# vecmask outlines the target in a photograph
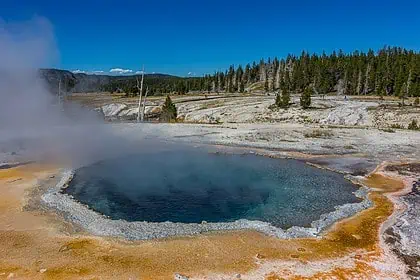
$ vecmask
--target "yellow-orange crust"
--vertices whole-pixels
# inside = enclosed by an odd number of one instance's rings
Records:
[[[374,276],[382,277],[401,278],[402,272],[392,268],[396,259],[385,251],[380,241],[381,225],[393,214],[394,204],[388,196],[402,191],[406,185],[401,179],[388,176],[380,168],[374,173],[367,177],[364,183],[375,190],[368,194],[374,205],[352,217],[336,223],[321,239],[304,239],[282,240],[251,231],[239,231],[204,234],[192,237],[180,237],[161,240],[131,242],[82,234],[68,233],[67,228],[71,227],[53,213],[22,210],[28,199],[28,196],[35,187],[38,181],[55,174],[57,170],[50,166],[28,165],[0,171],[0,256],[0,278],[13,277],[20,279],[172,279],[175,273],[201,279],[217,279],[223,276],[226,280],[238,277],[250,279],[256,278],[269,280],[282,279],[370,279]]]

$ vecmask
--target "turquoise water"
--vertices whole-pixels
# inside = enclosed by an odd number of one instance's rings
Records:
[[[335,206],[360,201],[352,194],[357,188],[340,174],[315,168],[296,160],[276,159],[253,155],[211,154],[204,151],[178,150],[179,151],[151,152],[103,161],[77,170],[73,180],[65,191],[95,210],[112,218],[131,221],[199,223],[203,221],[212,222],[227,222],[242,219],[266,221],[277,227],[286,228],[293,226],[309,226],[311,221],[319,219],[321,214],[333,211]]]

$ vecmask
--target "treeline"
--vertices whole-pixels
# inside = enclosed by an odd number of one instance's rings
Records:
[[[342,51],[334,52],[330,54],[313,54],[303,51],[300,56],[290,55],[283,59],[271,58],[242,66],[231,66],[225,71],[218,71],[211,75],[206,75],[202,77],[186,78],[171,76],[145,76],[145,83],[149,88],[149,95],[173,93],[182,94],[194,91],[205,92],[224,92],[231,93],[252,91],[279,92],[286,90],[291,93],[302,93],[306,88],[310,87],[314,93],[325,94],[332,92],[345,95],[364,95],[373,94],[383,96],[420,96],[420,53],[397,47],[385,47],[376,52],[372,50],[365,52],[357,51],[347,54]],[[138,94],[135,75],[114,80],[101,88],[105,91],[116,92],[124,92],[128,95],[134,95]]]
[[[274,91],[286,89],[293,92],[303,92],[304,88],[311,87],[315,93],[324,94],[335,92],[348,95],[365,95],[369,94],[403,96],[420,96],[420,53],[396,47],[387,47],[375,52],[369,49],[368,53],[357,51],[347,55],[342,51],[332,53],[328,55],[324,53],[320,55],[307,53],[303,51],[300,56],[288,55],[286,59],[270,58],[266,61],[262,60],[258,63],[254,62],[243,67],[239,65],[236,69],[233,65],[225,72],[217,72],[213,75],[204,77],[204,86],[201,90],[211,90],[215,92],[243,92],[254,84],[254,88],[266,91]],[[259,83],[260,87],[255,87],[255,83]]]
[[[191,91],[204,91],[204,78],[183,78],[174,76],[162,75],[145,75],[144,80],[144,86],[143,91],[146,91],[146,87],[149,90],[148,95],[160,95],[170,93],[184,94]],[[134,95],[138,95],[137,78],[140,82],[141,78],[141,75],[136,76],[130,76],[115,80],[106,85],[102,86],[101,90],[111,92],[120,92],[125,93],[130,96]]]

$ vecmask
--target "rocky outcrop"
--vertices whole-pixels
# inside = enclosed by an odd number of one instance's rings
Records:
[[[138,107],[133,108],[129,108],[126,104],[120,103],[114,103],[105,105],[98,109],[103,113],[104,118],[108,120],[123,120],[128,121],[137,119],[138,111]],[[145,108],[145,119],[154,119],[159,117],[161,112],[161,106],[151,103],[149,103]]]
[[[420,279],[420,178],[413,184],[413,190],[407,195],[402,198],[402,199],[406,205],[407,209],[398,219],[396,223],[390,227],[385,232],[386,242],[391,245],[393,252],[401,258],[407,265],[409,269],[408,274],[414,279]]]
[[[121,112],[122,111],[127,109],[128,107],[127,105],[119,103],[117,104],[114,103],[112,104],[105,105],[101,107],[102,113],[103,113],[105,118],[114,118],[118,116]]]
[[[334,109],[330,112],[326,118],[320,120],[320,124],[340,125],[353,126],[370,126],[372,123],[371,118],[368,112],[367,108],[370,106],[375,106],[375,103],[365,103],[360,102],[356,103],[350,102],[346,107],[345,103],[343,106],[339,106]]]

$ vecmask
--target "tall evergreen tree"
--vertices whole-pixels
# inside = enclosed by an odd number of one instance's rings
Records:
[[[167,95],[164,105],[162,106],[162,110],[160,118],[160,120],[168,122],[172,121],[176,121],[177,117],[177,110],[175,105],[172,101],[169,95]]]
[[[302,94],[300,98],[300,104],[303,109],[307,109],[309,108],[311,104],[311,100],[312,88],[308,87],[306,87]]]
[[[284,87],[282,91],[281,98],[281,105],[280,107],[287,109],[289,107],[290,103],[290,93],[287,87]]]

